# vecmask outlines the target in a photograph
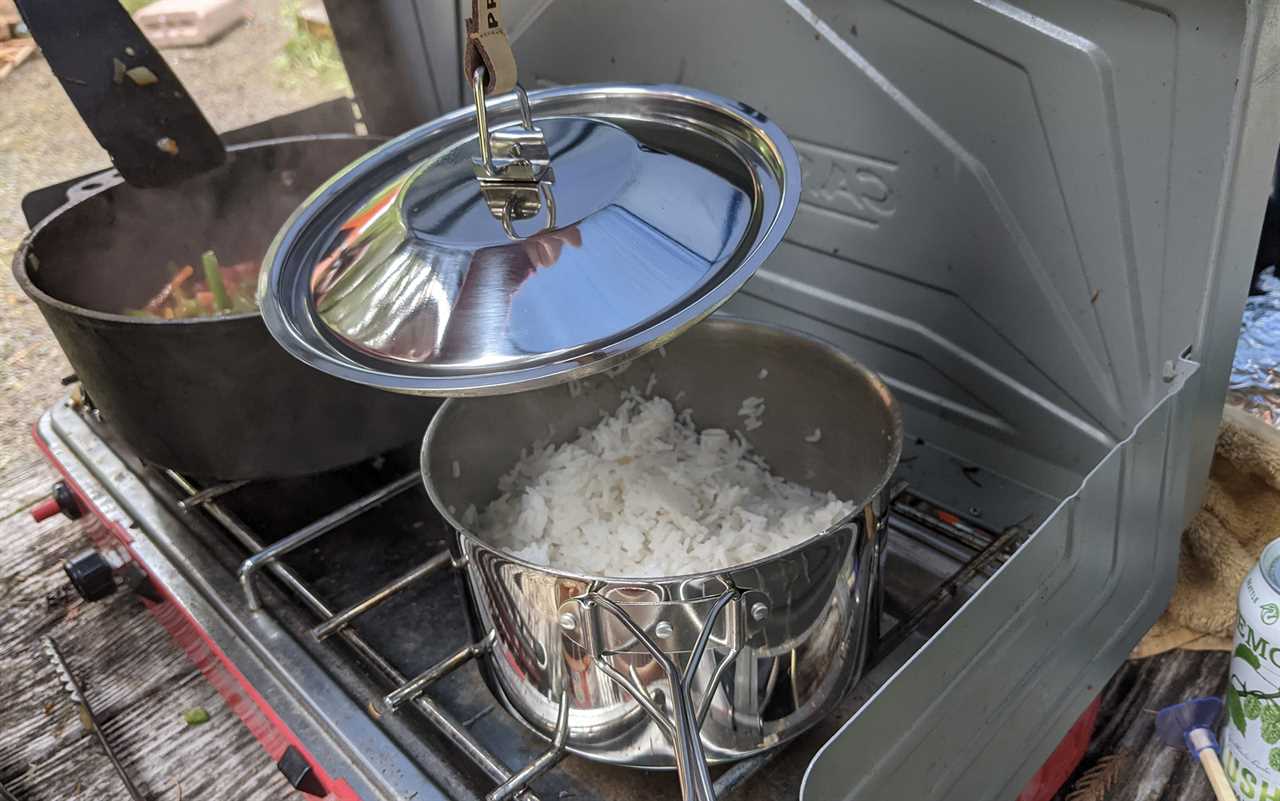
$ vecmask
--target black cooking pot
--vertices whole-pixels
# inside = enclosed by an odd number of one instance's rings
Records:
[[[339,169],[378,143],[377,139],[335,135],[282,139],[230,148],[222,165],[173,185],[140,189],[113,177],[89,178],[69,193],[73,199],[33,229],[17,251],[13,267],[19,285],[36,302],[91,399],[109,425],[147,461],[198,477],[226,479],[281,477],[309,473],[358,461],[420,437],[438,402],[392,394],[336,379],[303,365],[276,345],[257,313],[171,321],[125,316],[124,309],[142,307],[168,280],[170,262],[198,264],[200,252],[212,248],[224,264],[260,259],[280,225],[308,194]]]
[[[392,395],[338,380],[302,365],[277,346],[257,312],[186,320],[135,319],[122,312],[142,307],[169,281],[171,263],[198,265],[201,252],[213,249],[225,265],[260,259],[286,217],[329,176],[377,144],[379,140],[346,135],[299,137],[226,148],[188,92],[117,0],[80,0],[72,4],[17,0],[18,8],[56,77],[94,136],[110,155],[117,172],[87,179],[68,191],[68,202],[33,228],[16,254],[13,271],[22,289],[35,300],[92,401],[108,423],[144,460],[198,477],[224,479],[284,477],[320,471],[367,458],[418,438],[437,405],[421,399]]]

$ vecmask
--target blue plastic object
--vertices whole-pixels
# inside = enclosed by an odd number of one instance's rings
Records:
[[[1155,724],[1158,736],[1170,747],[1184,746],[1193,756],[1206,748],[1212,748],[1218,752],[1219,745],[1213,730],[1221,714],[1223,706],[1222,700],[1216,697],[1205,697],[1191,700],[1164,708],[1157,714]],[[1199,730],[1204,732],[1193,745],[1191,734]]]

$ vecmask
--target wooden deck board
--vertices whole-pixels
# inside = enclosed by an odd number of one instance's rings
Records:
[[[1088,753],[1055,801],[1064,801],[1083,773],[1109,755],[1125,754],[1116,782],[1106,794],[1097,797],[1097,801],[1201,801],[1213,797],[1212,790],[1197,763],[1184,750],[1168,748],[1155,736],[1154,719],[1159,709],[1196,697],[1225,693],[1230,654],[1225,652],[1173,651],[1142,660],[1127,662],[1105,687],[1098,719]]]
[[[302,798],[287,783],[249,733],[136,598],[124,591],[96,604],[85,604],[70,591],[60,566],[63,560],[88,545],[85,521],[51,520],[37,526],[26,511],[46,494],[57,476],[32,449],[32,458],[11,466],[0,479],[0,779],[20,801],[128,798],[94,736],[85,732],[40,647],[43,636],[55,636],[134,781],[158,801],[254,801]],[[208,724],[190,728],[181,717],[184,709],[203,706],[211,716]]]

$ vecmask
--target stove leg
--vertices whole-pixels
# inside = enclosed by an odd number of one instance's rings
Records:
[[[305,794],[321,798],[327,795],[328,791],[320,781],[307,760],[293,745],[289,745],[277,763],[277,768],[293,788]]]

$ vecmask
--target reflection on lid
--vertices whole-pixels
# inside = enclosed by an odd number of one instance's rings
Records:
[[[324,297],[340,279],[346,269],[368,248],[369,242],[379,237],[382,232],[394,228],[394,215],[398,213],[393,203],[399,196],[403,186],[397,183],[386,188],[339,228],[337,239],[327,255],[318,262],[313,269],[310,286],[317,303],[322,303]]]
[[[751,198],[733,182],[681,157],[642,145],[612,124],[576,119],[553,119],[542,122],[551,142],[558,178],[555,190],[559,228],[512,241],[493,218],[469,173],[471,141],[440,153],[379,193],[336,231],[330,253],[314,266],[311,284],[315,308],[325,325],[350,346],[379,358],[468,372],[562,354],[623,334],[697,294],[733,256],[751,223]],[[543,222],[531,219],[533,231]]]
[[[590,253],[563,251],[555,269],[533,273],[512,298],[508,332],[512,345],[522,353],[544,353],[566,347],[568,342],[600,340],[616,332],[619,317],[638,321],[647,320],[693,289],[712,267],[712,262],[652,228],[629,211],[612,206],[582,223],[583,236],[593,242]],[[560,302],[560,298],[590,298],[569,309]]]

